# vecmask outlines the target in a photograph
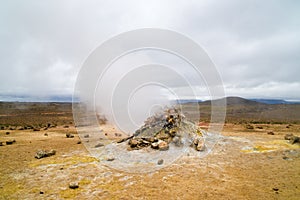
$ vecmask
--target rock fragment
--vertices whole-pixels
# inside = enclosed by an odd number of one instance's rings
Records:
[[[54,150],[46,151],[48,150],[38,150],[36,153],[35,158],[40,159],[45,157],[49,157],[55,155],[56,153],[56,151]]]
[[[103,147],[105,145],[101,143],[97,143],[99,144],[95,145],[95,148]]]
[[[159,160],[158,160],[157,164],[160,165],[162,165],[164,161],[165,160],[161,159]]]
[[[299,137],[292,134],[286,134],[284,137],[285,140],[289,140],[289,141],[291,144],[300,143],[300,138]]]
[[[15,140],[8,140],[7,142],[6,140],[6,145],[11,145],[17,141]]]
[[[158,149],[161,151],[165,151],[169,149],[169,146],[167,142],[163,141],[159,141],[158,144]]]
[[[75,189],[79,188],[79,184],[77,182],[73,182],[69,184],[69,188],[71,189]]]
[[[69,138],[75,138],[73,137],[75,136],[70,133],[66,133],[66,137]]]
[[[204,151],[205,149],[205,144],[203,139],[201,138],[195,138],[193,141],[193,142],[192,146],[196,149],[194,150],[200,151]]]

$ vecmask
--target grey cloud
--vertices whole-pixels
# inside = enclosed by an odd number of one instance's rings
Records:
[[[271,97],[300,98],[298,86],[300,82],[298,75],[300,68],[299,54],[300,50],[300,13],[300,1],[239,1],[235,0],[221,1],[194,1],[141,1],[10,1],[2,2],[0,8],[0,70],[0,94],[7,94],[71,94],[76,77],[81,65],[90,52],[105,40],[121,32],[144,27],[152,27],[172,29],[188,36],[202,45],[216,64],[222,78],[228,94],[252,97],[267,94]]]

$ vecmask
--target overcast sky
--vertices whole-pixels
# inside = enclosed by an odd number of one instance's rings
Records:
[[[228,96],[240,96],[248,98],[271,98],[300,99],[300,1],[274,0],[242,1],[238,0],[218,1],[189,1],[185,0],[179,1],[170,0],[132,1],[128,0],[112,1],[74,1],[47,0],[39,1],[8,1],[2,0],[0,6],[0,95],[72,95],[77,74],[82,64],[92,50],[111,37],[122,32],[145,27],[161,28],[173,30],[188,36],[201,45],[207,52],[219,71],[224,83],[225,91]]]

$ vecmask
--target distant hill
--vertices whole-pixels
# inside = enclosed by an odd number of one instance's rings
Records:
[[[288,101],[281,99],[250,99],[250,100],[262,103],[269,104],[300,104],[300,101]]]
[[[260,105],[264,104],[256,101],[254,101],[250,100],[239,97],[227,97],[224,99],[225,98],[221,99],[213,100],[214,103],[219,104],[223,101],[225,100],[227,105],[227,106],[234,105]],[[203,105],[207,105],[211,104],[211,100],[206,100],[208,101],[201,102],[198,104]]]
[[[274,104],[267,103],[250,100],[239,97],[227,97],[224,99],[213,100],[214,105],[219,105],[226,100],[226,121],[235,123],[237,122],[268,123],[300,123],[300,104],[282,104],[278,103]],[[211,118],[211,100],[208,101],[182,104],[185,116],[194,121],[199,120],[209,122]],[[201,114],[199,115],[199,110]]]

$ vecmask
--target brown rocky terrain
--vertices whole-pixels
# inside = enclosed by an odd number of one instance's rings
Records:
[[[130,173],[116,170],[103,165],[103,161],[91,156],[78,136],[72,118],[71,103],[12,103],[0,102],[0,141],[2,145],[0,149],[0,199],[163,199],[299,199],[300,193],[300,145],[284,139],[286,134],[300,135],[299,112],[299,105],[254,105],[234,103],[227,107],[228,114],[227,121],[222,132],[222,136],[209,155],[200,158],[193,155],[185,155],[173,163],[159,170],[147,173]],[[121,138],[117,129],[109,124],[100,125],[108,136],[117,140]],[[201,115],[200,127],[204,130],[208,128],[209,118],[205,118],[209,105],[200,105]],[[43,150],[50,155],[40,159],[34,158],[39,150]],[[8,141],[15,141],[10,144],[5,143]],[[194,115],[192,110],[188,114]],[[159,165],[164,165],[163,161]]]

